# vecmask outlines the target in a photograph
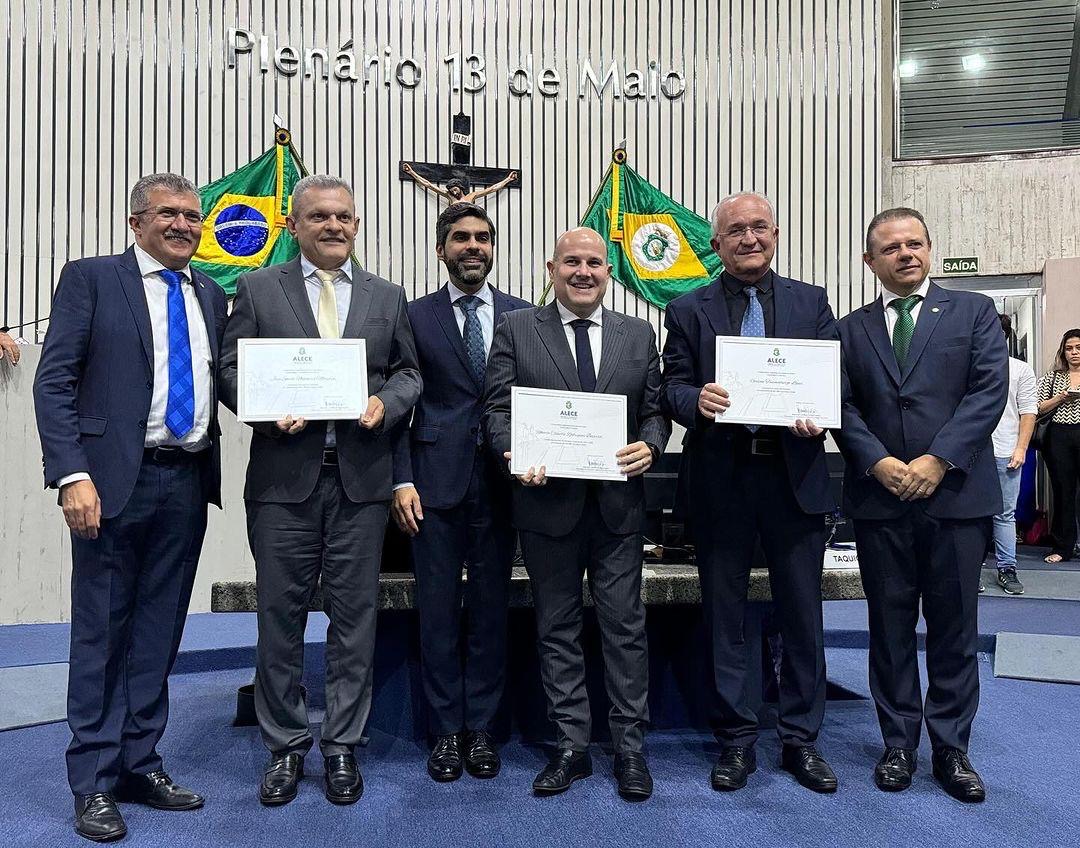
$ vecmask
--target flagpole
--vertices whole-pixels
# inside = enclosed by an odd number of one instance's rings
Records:
[[[612,153],[611,160],[606,171],[590,201],[583,216],[579,222],[579,227],[588,216],[604,188],[611,173],[613,164],[625,165],[627,155],[624,147],[621,143]],[[538,306],[544,306],[553,284],[549,277],[542,292]]]
[[[302,178],[307,177],[311,175],[309,170],[303,162],[296,147],[293,143],[291,133],[286,127],[278,127],[275,132],[275,142],[287,148],[297,166]],[[355,264],[359,266],[359,261],[354,251],[350,251],[350,257]]]

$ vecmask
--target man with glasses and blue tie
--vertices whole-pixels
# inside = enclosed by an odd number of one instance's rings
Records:
[[[214,374],[227,311],[223,290],[188,264],[201,239],[202,215],[199,196],[192,182],[170,173],[141,178],[131,191],[129,224],[136,244],[121,255],[72,260],[61,271],[34,389],[46,486],[59,488],[64,517],[72,533],[71,642],[68,693],[68,720],[73,736],[67,752],[68,781],[75,796],[76,832],[96,842],[124,837],[127,828],[115,802],[129,801],[168,811],[201,808],[202,797],[171,782],[157,749],[168,715],[167,679],[179,647],[211,502],[220,506],[220,464]]]
[[[442,783],[458,779],[465,770],[478,779],[497,776],[501,763],[491,732],[505,680],[508,596],[515,537],[511,522],[509,477],[484,448],[480,425],[487,356],[495,330],[505,312],[530,307],[529,303],[493,288],[488,279],[493,263],[496,229],[484,209],[471,203],[454,203],[436,221],[436,253],[449,275],[447,285],[408,304],[408,314],[414,331],[424,388],[410,427],[400,427],[395,439],[393,516],[400,529],[411,537],[419,616],[423,684],[428,704],[428,725],[434,744],[427,766],[431,778]],[[467,563],[467,581],[462,581],[462,565]],[[467,632],[462,636],[462,615],[467,619]]]
[[[836,776],[814,745],[824,714],[826,681],[820,585],[826,540],[824,516],[837,506],[829,490],[823,431],[811,421],[796,420],[789,429],[722,423],[731,398],[714,373],[716,336],[726,335],[834,340],[837,326],[824,289],[778,275],[771,268],[779,231],[770,201],[758,194],[742,193],[722,199],[713,212],[713,246],[726,267],[718,281],[677,298],[667,307],[663,399],[665,412],[686,428],[683,490],[687,493],[690,530],[695,544],[705,617],[711,644],[716,701],[715,732],[723,748],[710,777],[715,791],[740,790],[756,767],[757,705],[761,701],[747,658],[756,654],[744,626],[749,576],[757,544],[764,550],[783,643],[779,683],[778,734],[783,745],[781,763],[805,788],[824,793],[836,791]]]

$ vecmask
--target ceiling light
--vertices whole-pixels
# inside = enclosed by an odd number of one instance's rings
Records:
[[[914,60],[904,60],[899,65],[898,70],[900,78],[904,79],[914,77],[918,71],[918,63]]]

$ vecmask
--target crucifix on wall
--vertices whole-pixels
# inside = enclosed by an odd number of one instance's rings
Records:
[[[452,117],[451,150],[451,164],[400,161],[400,179],[411,180],[419,186],[452,204],[458,202],[474,202],[481,197],[492,194],[508,187],[519,188],[521,184],[519,171],[515,169],[482,167],[471,165],[472,148],[471,117],[460,112]]]

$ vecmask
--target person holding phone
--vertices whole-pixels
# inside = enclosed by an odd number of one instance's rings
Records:
[[[1052,551],[1044,558],[1047,563],[1054,564],[1071,560],[1077,539],[1076,495],[1080,473],[1080,329],[1074,328],[1064,332],[1054,362],[1054,368],[1040,378],[1038,394],[1040,416],[1050,416],[1050,423],[1044,441],[1043,452],[1050,478],[1053,500],[1051,523]]]

